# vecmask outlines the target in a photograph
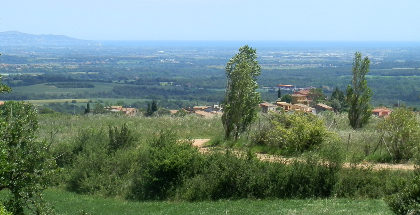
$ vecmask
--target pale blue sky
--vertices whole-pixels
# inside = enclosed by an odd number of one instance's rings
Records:
[[[420,0],[291,0],[287,1],[279,0],[5,0],[0,3],[0,31],[16,30],[28,33],[43,34],[61,34],[83,39],[104,40],[267,40],[292,41],[420,41]]]

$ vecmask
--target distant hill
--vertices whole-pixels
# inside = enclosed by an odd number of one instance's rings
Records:
[[[84,40],[77,39],[66,36],[60,35],[38,35],[30,34],[14,31],[7,31],[5,32],[0,32],[0,47],[20,47],[24,46],[29,47],[41,47],[39,46],[48,47],[53,47],[74,46],[96,46],[100,44],[94,41]]]

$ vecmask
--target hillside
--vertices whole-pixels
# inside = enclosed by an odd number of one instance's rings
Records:
[[[82,40],[73,38],[66,36],[62,35],[40,34],[42,35],[29,34],[16,31],[6,31],[4,32],[0,32],[0,47],[38,47],[42,46],[43,47],[48,46],[46,47],[63,46],[85,46],[87,45],[92,46],[100,44],[94,41]]]

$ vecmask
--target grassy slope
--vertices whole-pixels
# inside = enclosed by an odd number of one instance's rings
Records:
[[[40,125],[40,138],[59,144],[67,141],[71,141],[76,137],[79,130],[82,129],[92,127],[99,129],[103,129],[107,131],[109,125],[120,126],[125,123],[126,123],[136,136],[142,141],[152,138],[158,132],[165,129],[172,130],[178,133],[181,138],[212,138],[223,132],[223,127],[219,118],[206,119],[194,116],[178,117],[165,116],[159,117],[145,117],[141,116],[131,117],[111,115],[95,115],[83,116],[61,115],[40,115],[39,119]],[[51,133],[55,133],[53,140],[51,140]]]
[[[56,189],[51,189],[45,192],[46,200],[52,204],[58,214],[77,214],[83,211],[93,214],[103,214],[101,215],[114,214],[124,215],[133,214],[234,214],[311,214],[392,214],[385,204],[383,200],[356,200],[340,199],[294,200],[242,200],[230,201],[226,200],[213,202],[196,202],[192,203],[188,202],[132,202],[114,199],[110,199],[94,196],[80,195]]]

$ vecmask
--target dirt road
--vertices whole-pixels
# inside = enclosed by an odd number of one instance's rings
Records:
[[[374,170],[382,170],[386,169],[393,170],[413,170],[415,169],[414,165],[410,164],[397,164],[375,163],[370,163],[366,162],[364,163],[360,163],[355,166],[361,168],[366,167],[370,167]],[[290,163],[296,160],[293,158],[286,158],[279,156],[257,153],[256,155],[260,160],[270,162],[281,162]],[[206,147],[206,143],[210,141],[210,139],[194,139],[193,144],[193,146],[198,148],[201,153],[207,153],[211,152],[212,148],[214,149],[214,147]],[[344,163],[343,166],[344,168],[348,168],[352,167],[350,163]]]

